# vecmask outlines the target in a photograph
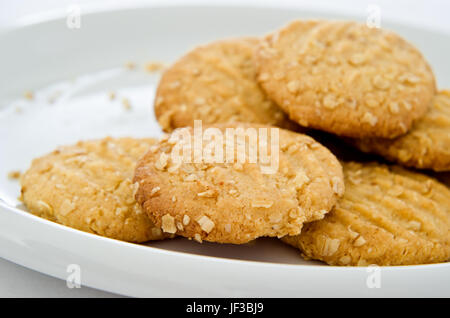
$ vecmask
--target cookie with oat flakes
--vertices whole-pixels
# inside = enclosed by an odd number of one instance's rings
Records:
[[[259,82],[269,97],[288,113],[291,119],[303,126],[314,128],[343,136],[360,138],[367,137],[393,138],[407,132],[415,121],[423,116],[429,107],[435,92],[435,79],[430,66],[418,50],[395,33],[353,22],[312,20],[308,21],[295,21],[278,31],[264,38],[256,52],[256,62]]]
[[[242,244],[262,236],[281,237],[288,234],[293,235],[300,233],[303,223],[321,219],[335,204],[344,191],[342,168],[337,159],[324,147],[307,136],[278,128],[254,124],[216,124],[205,129],[204,137],[208,131],[215,131],[216,136],[201,143],[194,136],[194,128],[188,127],[178,129],[151,149],[137,164],[134,181],[139,183],[136,199],[154,222],[165,232],[195,239],[200,242],[204,240],[213,242]],[[214,157],[205,156],[209,151],[214,151]],[[195,151],[204,157],[195,157]],[[252,160],[251,153],[259,155]],[[272,170],[267,170],[269,163]],[[271,145],[266,147],[260,145]]]
[[[282,110],[267,97],[256,81],[256,72],[253,55],[259,40],[255,38],[239,38],[219,41],[197,47],[181,58],[164,73],[160,81],[156,94],[154,107],[156,116],[164,131],[169,132],[176,128],[188,126],[192,126],[195,120],[202,120],[204,124],[232,122],[251,122],[278,126],[291,129],[299,129],[297,125],[289,120]]]
[[[424,117],[417,121],[408,133],[394,139],[369,138],[352,140],[351,143],[358,147],[361,151],[379,154],[389,160],[397,162],[402,165],[422,169],[431,169],[435,171],[450,171],[450,91],[440,91],[434,98],[431,107]]]
[[[162,231],[153,224],[134,199],[134,194],[136,187],[132,182],[135,165],[137,161],[155,141],[151,139],[115,138],[106,138],[101,140],[91,141],[80,141],[76,145],[61,147],[49,154],[33,160],[31,166],[21,178],[22,191],[22,199],[29,211],[36,215],[58,223],[84,231],[116,239],[133,242],[144,242],[150,240],[158,240],[164,238]]]
[[[284,242],[300,249],[304,257],[323,261],[331,265],[348,266],[364,266],[375,264],[383,266],[394,265],[409,265],[444,262],[450,259],[450,190],[432,178],[394,166],[388,166],[375,163],[365,164],[351,162],[343,164],[346,191],[333,210],[322,220],[306,224],[300,235],[281,238]]]

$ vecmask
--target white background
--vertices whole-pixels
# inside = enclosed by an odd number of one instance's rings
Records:
[[[191,1],[167,0],[163,1],[155,0],[142,1],[130,0],[126,1],[108,0],[89,1],[85,0],[0,0],[0,30],[34,23],[44,20],[64,15],[69,6],[76,4],[80,6],[82,12],[97,10],[104,8],[118,8],[157,4],[171,5],[186,4],[206,4],[210,5],[224,3],[235,5],[273,6],[305,8],[335,12],[343,12],[363,15],[371,3],[380,6],[383,19],[395,20],[401,22],[427,28],[444,30],[450,32],[450,20],[448,16],[450,9],[450,1],[446,0],[328,0],[307,1],[303,0],[263,0]],[[0,297],[110,297],[115,295],[83,287],[79,289],[68,289],[65,282],[24,268],[0,258]]]

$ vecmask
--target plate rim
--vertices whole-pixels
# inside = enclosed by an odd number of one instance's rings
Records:
[[[225,1],[220,0],[215,4],[200,1],[198,2],[187,3],[182,0],[175,0],[169,3],[163,0],[154,0],[150,3],[137,0],[138,1],[130,1],[125,5],[114,3],[110,5],[106,3],[87,3],[82,5],[83,9],[82,14],[86,16],[101,14],[107,14],[128,11],[159,9],[206,9],[206,10],[223,8],[235,10],[237,9],[250,10],[266,10],[268,9],[285,11],[289,10],[302,11],[307,13],[330,14],[330,11],[325,6],[316,6],[310,3],[300,3],[296,4],[290,3],[264,3],[256,5],[253,3],[247,3],[244,1],[241,3],[234,2],[228,5]],[[20,18],[19,21],[12,22],[9,26],[0,28],[0,37],[4,32],[8,33],[22,29],[66,19],[67,14],[66,10],[60,9],[56,9],[39,14],[35,14]],[[412,25],[403,21],[399,21],[394,18],[383,18],[384,24],[442,34],[450,37],[450,29],[443,29],[435,26],[427,25]],[[340,11],[333,14],[339,17],[335,20],[348,19],[357,19],[362,17],[354,12]]]
[[[38,222],[50,228],[54,228],[65,231],[71,232],[91,240],[99,240],[111,244],[117,244],[120,246],[128,248],[134,248],[145,253],[148,251],[152,253],[161,254],[173,257],[185,257],[200,261],[205,260],[218,262],[233,263],[259,267],[274,266],[289,268],[297,267],[305,269],[317,269],[329,271],[344,270],[342,271],[357,270],[366,271],[367,267],[351,266],[339,266],[329,265],[323,266],[303,264],[294,264],[256,261],[252,260],[245,260],[199,254],[169,250],[165,249],[141,244],[122,241],[106,237],[83,231],[45,219],[23,210],[12,206],[0,199],[0,209],[9,210],[9,212],[18,214],[22,217],[31,219],[34,222]],[[440,263],[413,265],[385,266],[380,266],[384,271],[389,270],[394,271],[408,269],[413,270],[443,268],[450,268],[450,262]]]

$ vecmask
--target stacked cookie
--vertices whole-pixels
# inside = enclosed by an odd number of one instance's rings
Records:
[[[198,47],[179,59],[162,76],[155,99],[155,113],[163,130],[170,133],[159,140],[107,139],[68,147],[36,160],[22,179],[22,194],[25,204],[32,212],[60,223],[108,237],[137,242],[177,235],[198,241],[241,244],[263,236],[275,237],[299,249],[304,257],[342,266],[401,265],[446,262],[450,257],[450,189],[425,174],[382,163],[362,163],[338,161],[332,152],[307,135],[314,129],[333,134],[346,141],[330,147],[337,156],[348,145],[354,145],[363,151],[375,153],[406,167],[450,171],[450,95],[447,91],[436,92],[434,76],[429,65],[417,49],[394,33],[352,22],[320,21],[294,21],[262,39],[246,38],[220,41]],[[276,155],[276,169],[267,174],[262,161],[240,160],[262,152],[261,140],[273,146],[266,155]],[[212,134],[198,142],[196,119]],[[226,152],[227,160],[210,160]],[[230,150],[223,140],[237,145]],[[275,132],[267,138],[265,131]],[[182,150],[184,156],[173,156]],[[66,190],[69,183],[77,185]],[[230,129],[236,134],[229,138]]]
[[[80,141],[76,145],[60,147],[48,155],[35,159],[26,173],[21,177],[22,193],[21,198],[28,209],[36,215],[80,230],[124,241],[139,242],[162,239],[168,236],[153,224],[134,199],[137,188],[132,182],[136,161],[147,152],[149,147],[158,141],[153,139],[113,138],[108,137],[102,140],[90,141]]]

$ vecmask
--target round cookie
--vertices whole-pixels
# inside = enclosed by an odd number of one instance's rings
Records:
[[[30,169],[21,177],[22,193],[22,199],[27,208],[34,214],[52,221],[84,231],[116,239],[133,242],[144,242],[150,240],[162,239],[164,236],[160,228],[155,227],[133,198],[136,187],[132,182],[135,165],[137,161],[155,141],[151,139],[114,138],[107,138],[102,140],[90,141],[80,141],[76,145],[61,147],[49,154],[33,160]]]
[[[284,242],[300,249],[305,257],[323,261],[331,265],[350,266],[366,266],[372,264],[383,265],[408,265],[444,262],[450,259],[450,190],[432,178],[421,174],[408,171],[396,166],[390,167],[378,164],[343,163],[346,190],[344,196],[338,202],[335,208],[322,220],[305,225],[300,235],[282,238]]]
[[[288,113],[291,119],[303,126],[326,131],[339,135],[359,138],[366,137],[394,138],[407,132],[413,122],[423,116],[429,107],[435,92],[435,79],[430,67],[419,51],[396,34],[385,30],[370,28],[361,23],[332,21],[313,21],[294,21],[279,31],[267,36],[261,43],[256,53],[256,62],[259,82],[269,97]]]
[[[199,46],[180,59],[163,74],[158,87],[155,99],[155,114],[164,131],[169,132],[176,128],[193,125],[194,119],[202,120],[204,124],[232,122],[248,122],[272,125],[293,129],[297,127],[296,123],[291,122],[279,107],[269,100],[256,81],[256,72],[253,55],[259,40],[255,38],[239,38],[214,42],[210,44]]]
[[[288,234],[293,235],[300,233],[304,222],[321,219],[335,205],[337,198],[343,194],[344,189],[341,165],[335,157],[325,148],[307,136],[278,128],[253,124],[214,124],[214,130],[223,136],[223,145],[217,138],[196,147],[192,128],[188,127],[175,130],[170,137],[161,141],[138,162],[134,181],[139,183],[136,199],[154,222],[166,232],[196,239],[199,243],[203,240],[214,242],[241,244],[262,236],[281,237]],[[267,164],[260,163],[264,156],[258,156],[257,160],[249,161],[250,155],[256,146],[244,134],[258,132],[258,138],[263,138],[259,128],[267,128],[268,145],[277,140],[277,131],[279,143],[266,147],[271,162],[278,162],[269,173],[262,168]],[[198,160],[194,163],[192,154],[196,149],[204,153],[211,145],[216,146],[215,153],[219,153],[222,148],[225,155],[227,147],[235,144],[235,136],[239,136],[233,150],[228,152],[231,156],[219,157],[214,161]],[[181,162],[172,153],[177,154],[182,145],[193,151]],[[247,158],[244,163],[237,161],[237,155],[246,153]],[[184,143],[180,143],[182,139],[173,138],[178,134],[186,134]],[[230,128],[242,128],[234,131],[235,135],[225,132]],[[238,145],[246,145],[245,151],[238,151]],[[239,138],[245,138],[245,143],[239,142]],[[271,159],[278,155],[278,160]]]
[[[434,98],[430,109],[423,118],[416,122],[408,133],[394,139],[383,139],[377,138],[357,139],[350,141],[361,150],[365,152],[376,153],[392,161],[398,162],[402,165],[422,169],[431,169],[437,171],[450,171],[450,91],[440,91]]]

